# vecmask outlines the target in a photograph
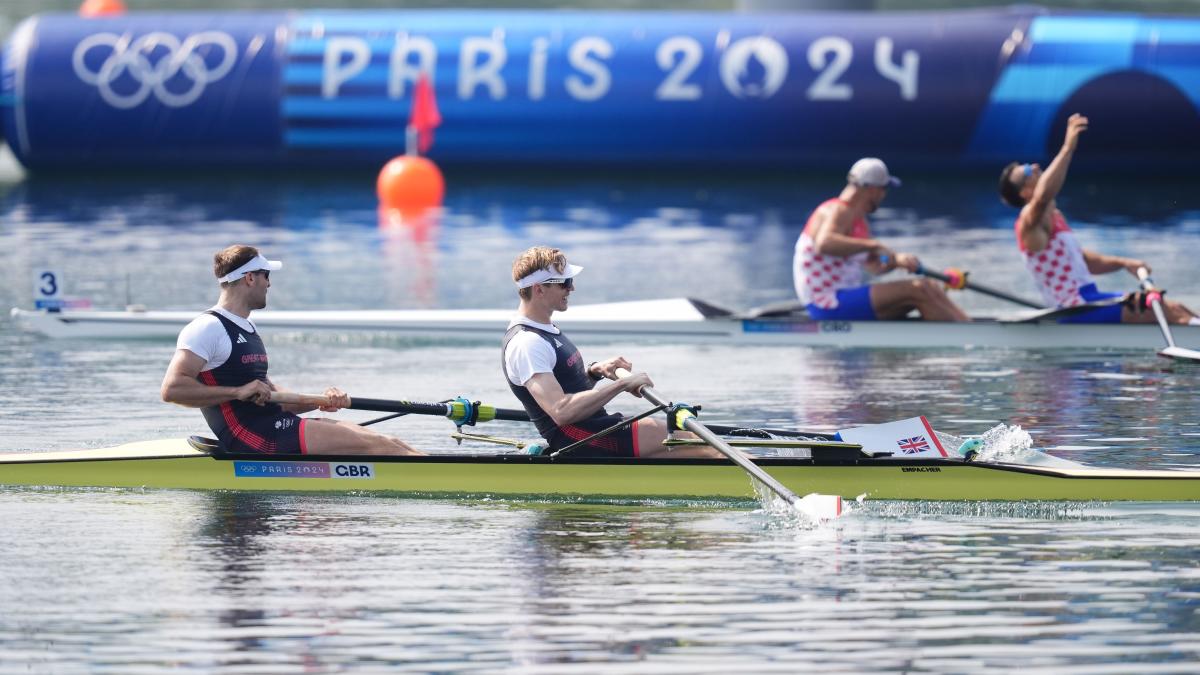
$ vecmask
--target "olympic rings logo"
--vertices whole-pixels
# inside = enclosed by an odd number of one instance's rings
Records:
[[[163,104],[169,107],[182,107],[196,102],[208,85],[221,79],[231,71],[237,58],[237,44],[229,34],[217,31],[206,31],[189,36],[181,41],[177,36],[163,32],[152,32],[133,40],[128,34],[98,33],[83,39],[74,50],[72,61],[75,74],[84,82],[97,87],[102,98],[115,108],[128,109],[138,106],[152,93]],[[91,70],[85,61],[92,50],[108,50],[109,54],[97,70]],[[114,89],[114,84],[126,76],[137,84],[131,93],[121,93]],[[211,67],[204,56],[220,49],[221,61]],[[185,81],[189,84],[179,93],[168,88],[168,81],[177,85]]]

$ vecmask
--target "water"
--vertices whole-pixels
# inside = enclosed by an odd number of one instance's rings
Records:
[[[694,502],[629,506],[404,499],[385,497],[0,488],[0,672],[342,672],[346,671],[491,672],[995,672],[1194,672],[1200,662],[1197,617],[1200,510],[1193,505],[867,503],[836,523],[816,527],[754,510]],[[572,299],[577,303],[688,295],[744,308],[789,297],[791,246],[811,207],[837,189],[836,176],[500,176],[452,174],[446,213],[421,228],[380,227],[369,176],[36,178],[0,186],[0,306],[29,305],[31,271],[46,265],[63,271],[67,295],[91,298],[96,305],[203,309],[216,298],[209,265],[212,252],[234,241],[252,243],[286,264],[271,280],[273,309],[515,306],[508,273],[514,255],[533,243],[561,246],[585,268]],[[1113,467],[1174,468],[1200,465],[1195,392],[1200,369],[1172,364],[1148,352],[768,348],[618,343],[584,349],[591,359],[622,353],[650,372],[663,395],[704,405],[702,420],[830,429],[924,414],[949,434],[981,433],[1001,422],[1019,426],[1055,457]],[[20,332],[0,316],[0,452],[104,446],[204,431],[199,414],[159,402],[158,387],[173,345],[155,341],[47,341]],[[498,373],[496,345],[282,335],[267,335],[275,381],[300,392],[335,384],[358,396],[436,400],[461,394],[506,408],[517,405]],[[1033,295],[1012,241],[1010,213],[994,202],[991,176],[908,176],[874,221],[880,236],[935,266],[965,266],[990,285]],[[1200,216],[1190,184],[1141,186],[1080,175],[1062,204],[1087,245],[1148,259],[1174,298],[1200,305],[1191,251],[1200,243]],[[380,426],[433,453],[454,450],[445,420],[409,417]],[[524,424],[491,423],[484,432],[529,439]],[[1000,311],[997,300],[959,294],[971,311]],[[1132,279],[1112,276],[1105,288],[1131,289]],[[638,413],[642,403],[628,398],[612,407]]]

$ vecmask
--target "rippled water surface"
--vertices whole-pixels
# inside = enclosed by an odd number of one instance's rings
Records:
[[[763,513],[755,503],[603,505],[400,499],[385,497],[0,488],[0,672],[153,672],[178,667],[204,672],[321,672],[358,670],[571,672],[888,671],[927,672],[1194,672],[1200,664],[1197,606],[1200,505],[866,503],[835,523],[816,526]],[[446,211],[419,226],[380,223],[369,177],[41,178],[0,185],[0,305],[29,306],[31,270],[49,266],[63,272],[67,293],[106,306],[203,309],[216,298],[209,265],[212,252],[236,241],[255,244],[286,264],[271,280],[273,309],[513,306],[508,267],[516,253],[533,243],[560,246],[586,268],[572,299],[577,303],[688,295],[743,308],[789,297],[791,247],[811,208],[839,187],[827,177],[451,176]],[[703,405],[704,420],[831,428],[925,414],[940,430],[979,434],[999,423],[1018,425],[1051,454],[1100,466],[1176,469],[1200,464],[1196,393],[1200,372],[1139,351],[756,348],[630,343],[585,347],[585,357],[624,354],[651,373],[663,394]],[[156,341],[48,341],[20,332],[0,316],[0,452],[105,446],[204,431],[198,412],[161,404],[157,388],[174,345]],[[461,394],[509,408],[517,405],[499,374],[497,345],[268,334],[273,379],[296,391],[336,384],[359,396],[437,400]],[[1032,295],[1011,239],[1011,213],[994,203],[990,177],[916,177],[894,192],[875,220],[879,234],[936,266],[966,266],[991,285]],[[1191,185],[1138,186],[1081,177],[1063,203],[1086,244],[1149,260],[1172,296],[1200,306],[1200,284],[1190,252],[1200,245],[1200,215]],[[380,426],[433,453],[454,450],[445,420],[409,417]],[[971,311],[999,311],[995,300],[959,294]],[[493,423],[492,434],[530,438],[519,423]],[[1131,289],[1133,280],[1113,276],[1105,287]],[[627,398],[612,407],[638,413],[641,402]]]

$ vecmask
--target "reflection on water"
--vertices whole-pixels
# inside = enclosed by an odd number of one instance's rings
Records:
[[[0,586],[0,671],[138,670],[171,667],[283,672],[405,666],[427,671],[518,669],[535,672],[624,672],[616,664],[638,662],[639,672],[719,672],[756,663],[771,671],[820,662],[825,670],[985,670],[1148,662],[1195,664],[1197,575],[1193,557],[1200,540],[1200,521],[1194,507],[1161,507],[1145,511],[1074,505],[1011,505],[1006,509],[925,503],[874,505],[818,530],[786,528],[759,512],[410,501],[379,498],[169,492],[0,490],[0,512],[23,514],[0,519],[0,566],[8,582]]]

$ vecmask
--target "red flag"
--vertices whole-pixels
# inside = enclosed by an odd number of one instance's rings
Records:
[[[432,145],[433,141],[433,130],[441,124],[442,120],[437,108],[434,92],[427,75],[423,75],[419,78],[414,91],[414,97],[409,122],[409,126],[415,129],[418,135],[418,149],[421,154],[426,154]]]

